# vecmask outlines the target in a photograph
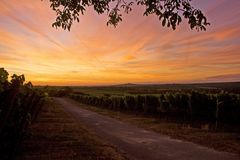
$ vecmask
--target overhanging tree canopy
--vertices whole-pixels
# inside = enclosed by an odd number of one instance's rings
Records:
[[[84,13],[88,7],[93,7],[95,11],[99,14],[107,13],[108,17],[107,25],[113,25],[115,28],[119,22],[122,21],[122,12],[129,13],[132,9],[133,5],[136,4],[136,6],[144,6],[145,10],[143,14],[145,16],[152,14],[157,16],[161,22],[163,26],[171,27],[174,31],[177,26],[182,22],[182,18],[187,19],[191,29],[196,29],[197,31],[202,30],[206,30],[206,26],[210,24],[205,16],[202,11],[193,7],[190,0],[49,0],[51,5],[49,6],[57,13],[56,21],[51,25],[57,28],[59,27],[70,30],[73,23],[75,21],[79,22],[79,15]]]

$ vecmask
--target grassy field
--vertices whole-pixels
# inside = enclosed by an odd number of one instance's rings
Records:
[[[213,92],[213,93],[223,91],[221,90],[227,91],[233,93],[240,93],[240,82],[231,82],[227,83],[206,83],[184,84],[129,84],[116,85],[108,86],[71,86],[70,88],[75,92],[80,94],[84,94],[100,96],[105,95],[119,96],[132,95],[142,94],[146,95],[147,94],[156,95],[167,92],[174,92],[178,91],[183,92],[188,92],[192,90],[204,91]],[[35,88],[47,88],[47,90],[57,91],[58,90],[66,88],[66,86],[39,86]]]
[[[240,93],[240,82],[233,82],[229,83],[214,83],[184,84],[158,84],[154,85],[154,84],[150,85],[144,84],[125,84],[121,85],[105,86],[85,87],[76,87],[78,86],[73,87],[74,91],[82,92],[83,93],[93,95],[102,95],[106,94],[118,96],[126,95],[143,94],[157,94],[169,91],[180,91],[201,90],[205,90],[215,92],[222,90],[223,90],[227,91],[236,93],[234,92]]]

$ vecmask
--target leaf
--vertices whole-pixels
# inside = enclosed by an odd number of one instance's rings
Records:
[[[164,18],[162,22],[162,26],[165,26],[166,22],[166,18]]]

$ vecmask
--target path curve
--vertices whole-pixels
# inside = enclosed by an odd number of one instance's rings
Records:
[[[82,123],[92,131],[93,131],[100,137],[114,145],[118,147],[129,155],[131,159],[144,160],[240,160],[239,156],[229,153],[216,151],[212,149],[188,142],[183,141],[169,138],[170,137],[153,132],[138,128],[136,126],[122,122],[112,118],[81,108],[81,104],[76,104],[71,100],[63,98],[54,98],[54,101],[62,105],[65,111],[71,114],[74,118]]]

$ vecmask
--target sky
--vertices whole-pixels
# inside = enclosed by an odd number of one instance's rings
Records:
[[[189,28],[188,24],[184,22],[174,31],[169,28],[163,28],[157,17],[153,16],[143,16],[143,9],[135,6],[129,15],[123,14],[123,21],[116,28],[106,25],[107,19],[106,14],[100,15],[96,14],[92,9],[88,9],[84,16],[80,16],[80,23],[74,23],[70,32],[59,29],[52,28],[52,24],[56,17],[54,12],[50,9],[48,0],[0,0],[0,67],[4,67],[11,74],[24,74],[27,81],[31,81],[35,85],[103,85],[129,83],[186,83],[209,82],[221,82],[240,81],[240,0],[193,0],[194,6],[202,10],[211,24],[205,32],[198,32]]]

